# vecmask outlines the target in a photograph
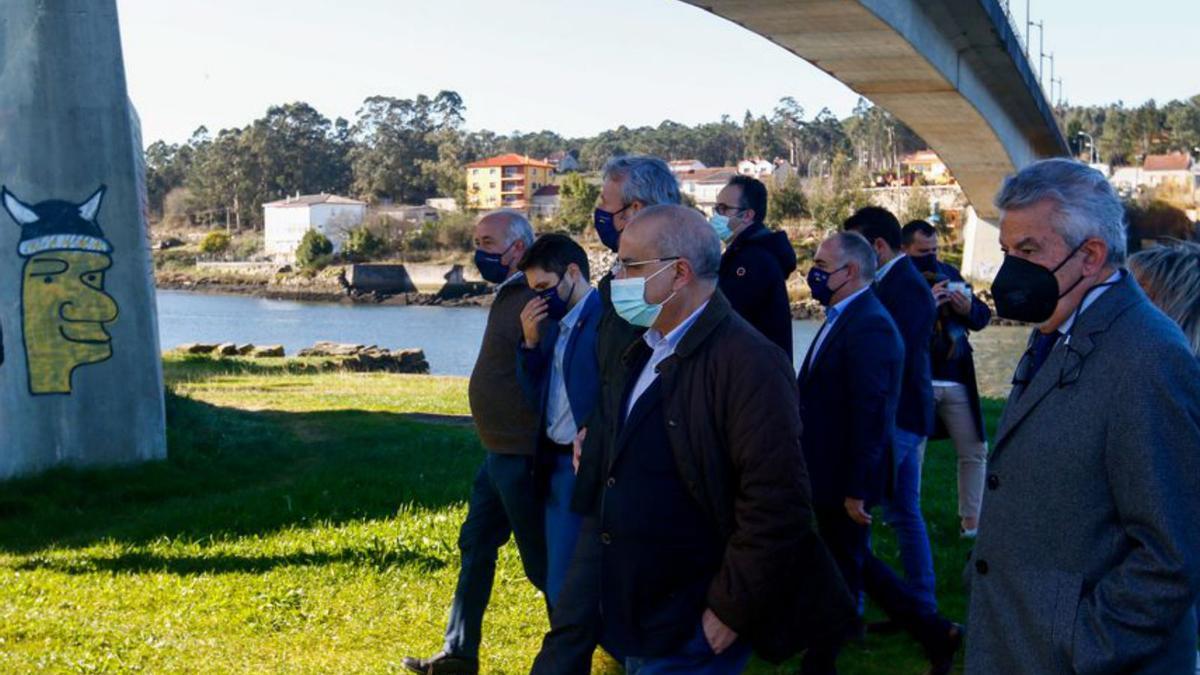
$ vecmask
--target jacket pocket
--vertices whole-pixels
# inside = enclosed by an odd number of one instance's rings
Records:
[[[1066,670],[1073,671],[1075,626],[1079,608],[1082,601],[1083,579],[1081,575],[1064,572],[1055,572],[1055,595],[1054,614],[1051,638],[1053,647],[1060,662]]]

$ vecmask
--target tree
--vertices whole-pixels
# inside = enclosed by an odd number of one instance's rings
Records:
[[[588,182],[580,173],[572,173],[565,177],[560,186],[560,207],[558,217],[563,226],[569,231],[575,234],[580,234],[592,225],[594,209],[600,193],[600,187]]]
[[[777,225],[793,220],[798,220],[808,214],[808,200],[797,178],[791,178],[777,187],[774,181],[767,182],[769,194],[766,220],[771,223]]]
[[[372,259],[382,253],[385,247],[385,242],[368,227],[364,225],[351,229],[347,234],[346,241],[343,247],[342,256],[348,260],[360,261]]]
[[[431,99],[423,94],[412,100],[381,96],[373,96],[365,100],[353,128],[355,146],[351,153],[354,192],[370,201],[391,200],[402,203],[420,202],[437,193],[439,172],[444,178],[445,167],[438,167],[439,143],[446,140],[438,134],[448,130],[457,131],[461,126],[465,107],[460,96],[453,91],[443,91]]]
[[[215,255],[227,251],[232,240],[229,234],[219,231],[214,231],[206,234],[199,245],[199,249],[202,253]]]

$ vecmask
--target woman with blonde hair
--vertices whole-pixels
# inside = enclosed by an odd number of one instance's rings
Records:
[[[1129,258],[1129,266],[1136,280],[1156,306],[1181,327],[1194,353],[1200,356],[1200,243],[1179,241],[1141,251]]]

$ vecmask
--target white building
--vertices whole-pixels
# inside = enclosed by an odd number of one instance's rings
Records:
[[[340,251],[349,231],[363,223],[368,205],[364,202],[340,196],[321,193],[316,195],[300,195],[264,204],[264,249],[266,254],[278,258],[292,260],[303,236],[310,230],[318,231],[330,240],[336,252]]]
[[[759,180],[763,180],[767,177],[772,176],[775,170],[775,164],[769,161],[761,158],[743,159],[737,165],[738,173],[755,178]]]
[[[689,196],[702,211],[711,216],[719,193],[738,172],[737,167],[716,167],[699,169],[684,173],[676,173],[679,183],[680,192]]]
[[[425,205],[441,211],[454,213],[459,211],[459,207],[456,200],[452,197],[433,197],[425,200]]]
[[[530,217],[554,218],[557,214],[560,208],[560,197],[559,186],[555,185],[547,185],[542,187],[534,193],[531,200]]]

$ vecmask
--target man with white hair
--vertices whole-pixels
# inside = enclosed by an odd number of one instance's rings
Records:
[[[1178,327],[1151,304],[1124,267],[1126,244],[1122,205],[1101,173],[1070,159],[1038,161],[1007,179],[995,201],[1001,211],[1000,240],[1006,256],[992,287],[999,316],[1037,325],[1017,369],[990,459],[978,539],[967,568],[970,591],[966,671],[972,675],[1020,673],[1192,673],[1195,665],[1197,628],[1193,605],[1200,589],[1200,492],[1194,485],[1200,470],[1200,368]]]
[[[527,219],[517,211],[501,210],[482,215],[475,227],[475,262],[485,280],[498,284],[469,386],[469,398],[473,420],[486,454],[474,480],[467,515],[460,531],[461,566],[445,635],[443,651],[428,659],[406,657],[402,663],[409,671],[431,675],[474,675],[477,671],[483,619],[492,589],[498,551],[512,535],[516,541],[527,578],[540,590],[546,590],[547,554],[542,503],[533,482],[533,461],[540,430],[540,414],[524,395],[517,374],[518,346],[524,338],[520,316],[527,303],[535,297],[517,266],[533,241],[533,231]]]
[[[731,674],[741,672],[753,650],[768,659],[781,661],[813,641],[834,634],[854,617],[853,604],[831,558],[813,529],[809,484],[800,447],[801,422],[793,372],[787,355],[739,316],[717,288],[721,249],[717,236],[699,212],[679,205],[646,207],[622,233],[612,295],[615,310],[625,322],[648,329],[625,353],[618,381],[605,392],[602,404],[617,421],[596,438],[601,454],[597,491],[603,494],[594,516],[586,521],[534,672],[558,675],[587,674],[596,642],[623,656],[627,673]]]

